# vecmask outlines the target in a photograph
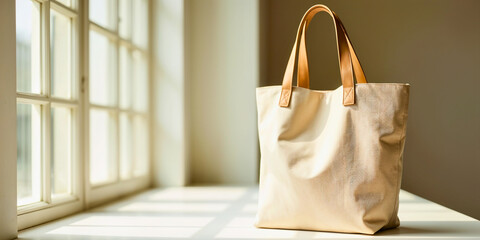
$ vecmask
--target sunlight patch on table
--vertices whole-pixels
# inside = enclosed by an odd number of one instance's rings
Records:
[[[270,238],[277,239],[293,239],[297,233],[294,231],[285,230],[271,229],[263,229],[251,227],[250,228],[238,227],[226,227],[221,230],[214,238],[223,238],[246,239],[272,239]]]
[[[176,203],[163,203],[141,202],[135,202],[130,204],[129,204],[119,208],[117,211],[122,212],[158,212],[181,213],[187,213],[210,212],[219,212],[223,211],[227,208],[229,204],[221,203],[180,203],[182,202]]]
[[[248,188],[244,187],[172,187],[170,188],[163,189],[149,197],[150,200],[157,200],[180,201],[233,201],[238,199],[244,195]]]
[[[156,217],[134,216],[126,216],[113,215],[109,216],[91,216],[75,222],[69,225],[78,226],[122,226],[133,227],[137,226],[146,227],[203,227],[213,220],[215,218],[209,217]]]
[[[59,235],[68,235],[91,236],[97,236],[120,237],[137,237],[178,238],[188,238],[193,236],[201,228],[190,228],[168,227],[109,227],[77,226],[64,226],[50,231],[46,234]]]
[[[258,207],[257,203],[248,203],[250,204],[246,204],[242,209],[242,212],[249,213],[256,213],[258,208]]]

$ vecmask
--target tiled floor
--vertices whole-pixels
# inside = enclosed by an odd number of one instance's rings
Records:
[[[257,194],[257,187],[236,187],[216,186],[214,187],[194,187],[154,189],[103,207],[98,208],[50,223],[26,230],[19,234],[19,239],[39,239],[46,240],[67,239],[71,240],[86,239],[188,239],[309,239],[338,238],[342,239],[369,238],[373,237],[364,235],[327,233],[323,232],[264,229],[258,229],[252,226],[256,210]],[[457,239],[461,238],[480,239],[480,222],[474,219],[406,192],[402,191],[401,196],[399,216],[402,222],[399,228],[378,233],[374,238],[391,239],[413,239],[417,238],[444,239]]]

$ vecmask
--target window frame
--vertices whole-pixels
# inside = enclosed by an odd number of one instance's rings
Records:
[[[89,89],[89,84],[90,74],[89,70],[90,36],[90,30],[94,31],[106,37],[115,44],[116,52],[115,87],[115,100],[114,105],[108,106],[97,104],[90,103],[90,90],[84,91],[83,106],[84,104],[84,139],[85,159],[84,163],[86,171],[84,172],[85,194],[85,200],[86,208],[94,207],[119,197],[123,196],[146,189],[152,185],[152,172],[148,170],[144,176],[136,176],[132,175],[130,179],[122,179],[120,167],[120,140],[116,141],[115,158],[116,177],[114,181],[93,185],[90,181],[90,109],[97,109],[106,110],[114,114],[116,125],[116,137],[120,139],[120,114],[125,113],[132,115],[140,115],[146,118],[148,132],[151,132],[151,123],[152,97],[151,90],[148,90],[148,107],[145,113],[123,109],[120,105],[120,70],[119,66],[120,58],[120,46],[124,46],[130,51],[139,51],[146,57],[147,71],[147,89],[151,89],[152,84],[150,55],[149,50],[151,50],[151,10],[152,0],[147,0],[147,21],[148,25],[147,30],[147,44],[146,49],[141,48],[133,43],[133,39],[125,39],[120,34],[118,21],[117,20],[113,31],[90,20],[89,15],[89,5],[90,1],[83,1],[83,28],[82,30],[84,34],[83,39],[84,43],[83,54],[84,58],[83,73],[84,88]],[[152,134],[148,135],[148,151],[149,153],[147,163],[151,169],[153,156],[151,144]],[[119,9],[119,0],[115,0],[115,18],[118,19]]]
[[[40,155],[41,187],[42,197],[41,201],[21,206],[17,206],[17,213],[18,229],[20,230],[49,221],[81,210],[84,204],[83,199],[84,191],[82,183],[83,179],[81,159],[83,159],[82,152],[82,133],[81,129],[82,123],[82,98],[80,82],[80,44],[80,8],[70,8],[54,0],[29,0],[40,4],[40,67],[41,71],[40,84],[42,90],[40,94],[19,92],[16,89],[16,102],[21,103],[38,105],[42,108],[41,115],[41,157]],[[51,108],[61,106],[72,109],[71,142],[72,146],[71,157],[71,188],[71,195],[57,197],[54,202],[52,198],[50,177],[51,173],[50,168],[52,160],[51,153]],[[50,15],[51,9],[71,19],[71,41],[70,45],[71,49],[71,82],[71,99],[65,99],[52,96],[51,91],[50,22]]]
[[[143,115],[136,111],[121,109],[118,99],[119,89],[119,67],[116,68],[117,80],[116,88],[117,93],[115,109],[109,109],[116,111],[117,133],[119,134],[120,113],[125,112],[132,116],[140,115],[146,119],[148,154],[147,162],[148,166],[146,174],[141,176],[132,175],[130,179],[122,179],[120,173],[120,149],[118,140],[116,149],[117,179],[113,182],[94,186],[90,184],[89,111],[92,106],[89,101],[89,34],[91,23],[89,17],[89,0],[72,0],[72,7],[65,6],[57,0],[30,0],[41,4],[40,15],[41,72],[41,86],[44,91],[40,94],[20,93],[16,91],[16,102],[40,104],[47,107],[42,112],[42,161],[42,195],[49,201],[35,203],[24,206],[17,207],[17,221],[18,231],[91,208],[121,196],[147,189],[152,183],[152,166],[153,160],[152,135],[153,86],[151,60],[152,40],[152,0],[147,0],[147,46],[143,49],[133,44],[133,39],[126,40],[120,36],[118,27],[116,27],[116,47],[118,52],[122,44],[131,49],[142,52],[146,59],[146,76],[148,96],[147,101],[148,107]],[[51,106],[67,106],[75,109],[72,114],[72,193],[75,197],[60,199],[52,203],[50,191],[50,163],[52,159],[50,155],[51,145]],[[51,9],[72,18],[72,60],[72,99],[66,99],[51,97],[50,74],[50,13]],[[111,31],[98,25],[100,31],[104,30]],[[120,57],[118,53],[116,60],[118,66]],[[105,108],[102,106],[94,105],[93,107]],[[116,12],[118,14],[118,0]]]

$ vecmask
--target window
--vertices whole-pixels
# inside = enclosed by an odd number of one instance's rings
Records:
[[[149,87],[148,74],[148,0],[97,0],[89,2],[88,37],[89,47],[88,56],[89,95],[86,102],[89,125],[88,137],[89,159],[89,202],[94,204],[99,201],[116,196],[124,190],[120,186],[125,184],[144,185],[149,176],[149,116],[148,91]]]
[[[74,31],[77,16],[74,10],[62,4],[54,2],[40,2],[29,0],[16,0],[16,24],[17,32],[16,36],[17,66],[17,204],[19,208],[19,214],[23,214],[62,203],[77,200],[79,193],[74,183],[78,175],[72,169],[78,159],[76,153],[79,140],[77,131],[79,124],[78,115],[79,107],[76,71],[74,55],[77,44]],[[67,1],[63,1],[66,5],[71,6]]]
[[[16,0],[17,128],[17,199],[19,230],[83,209],[86,205],[91,206],[150,185],[149,113],[148,22],[148,0],[103,0],[87,1],[65,0]]]

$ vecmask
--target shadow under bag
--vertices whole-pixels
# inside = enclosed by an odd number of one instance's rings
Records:
[[[259,202],[255,225],[262,228],[298,229],[353,233],[373,234],[380,230],[397,227],[400,223],[397,216],[399,194],[402,172],[402,161],[408,111],[409,85],[401,83],[368,83],[344,27],[336,14],[324,5],[315,5],[306,12],[298,28],[296,40],[287,65],[282,85],[257,88],[258,127],[261,155]],[[315,14],[322,11],[327,13],[334,19],[339,57],[342,85],[335,90],[327,91],[310,90],[305,40],[305,34],[311,20]],[[297,57],[298,55],[297,87],[291,86]],[[357,81],[355,85],[353,73]]]

